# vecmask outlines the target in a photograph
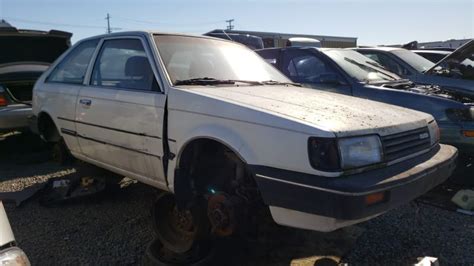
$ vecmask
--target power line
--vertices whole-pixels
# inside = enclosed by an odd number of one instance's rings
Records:
[[[211,25],[221,23],[225,21],[226,20],[221,20],[202,22],[192,23],[173,23],[160,21],[140,20],[130,18],[120,17],[115,16],[114,18],[116,19],[128,21],[143,24],[151,24],[168,26],[187,27],[191,25],[192,26],[200,26]]]

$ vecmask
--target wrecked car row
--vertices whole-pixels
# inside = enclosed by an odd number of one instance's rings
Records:
[[[432,115],[375,101],[302,87],[287,78],[250,49],[230,41],[206,37],[152,32],[126,32],[93,37],[80,41],[59,58],[39,79],[34,87],[32,127],[45,140],[60,146],[63,153],[119,174],[131,177],[167,192],[155,205],[157,234],[165,247],[173,252],[185,253],[215,236],[222,237],[246,233],[257,224],[256,213],[263,208],[269,210],[276,223],[288,226],[326,232],[370,219],[419,196],[446,180],[454,170],[458,150],[453,146],[440,144],[438,123]],[[397,79],[376,64],[358,63],[358,58],[344,61],[359,73],[389,82]],[[337,83],[338,73],[324,75],[325,80]],[[367,67],[377,68],[372,74],[366,72]]]
[[[19,55],[13,55],[0,64],[0,131],[26,128],[29,116],[29,127],[47,142],[54,144],[61,160],[75,158],[132,178],[167,192],[154,205],[154,221],[158,237],[165,248],[179,254],[189,252],[215,236],[222,237],[247,233],[258,224],[256,217],[259,210],[267,208],[276,224],[326,232],[367,220],[414,199],[447,179],[455,169],[459,149],[461,156],[472,155],[474,147],[474,115],[471,71],[472,53],[468,46],[452,54],[449,64],[433,64],[415,57],[413,66],[404,68],[367,52],[375,50],[394,52],[396,48],[336,49],[320,48],[320,43],[296,38],[285,48],[256,50],[257,54],[231,41],[241,42],[253,49],[263,47],[262,41],[249,36],[242,38],[224,32],[210,37],[150,32],[128,32],[97,36],[80,41],[68,50],[71,34],[57,31],[36,32],[12,29],[1,34],[16,41],[0,43],[12,47],[26,37],[29,44],[16,47]],[[412,77],[425,76],[424,80],[440,78],[463,80],[459,86],[422,82]]]
[[[421,57],[409,51],[396,48],[367,48],[359,49],[363,54],[348,49],[301,47],[290,47],[288,48],[271,48],[257,51],[262,57],[281,71],[293,81],[309,86],[316,89],[329,91],[377,101],[417,110],[431,114],[436,120],[441,132],[441,142],[452,145],[457,147],[464,157],[474,156],[474,90],[468,91],[451,87],[447,87],[437,83],[431,84],[409,80],[410,75],[403,75],[407,78],[403,78],[391,71],[389,60],[384,60],[385,56],[378,54],[368,54],[371,50],[390,51],[395,54],[401,53],[407,58],[413,56],[419,61],[424,62]],[[422,75],[429,76],[429,73],[417,73],[418,76]],[[396,72],[408,73],[403,71]]]

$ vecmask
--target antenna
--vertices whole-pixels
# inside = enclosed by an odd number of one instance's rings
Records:
[[[232,30],[234,29],[234,25],[231,24],[234,22],[234,19],[229,19],[231,20],[226,20],[227,24],[228,22],[227,30]]]

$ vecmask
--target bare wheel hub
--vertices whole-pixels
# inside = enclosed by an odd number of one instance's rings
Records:
[[[208,203],[208,217],[211,224],[212,229],[213,233],[219,236],[228,236],[234,233],[236,226],[236,222],[235,218],[234,207],[225,195],[221,194],[210,196]]]

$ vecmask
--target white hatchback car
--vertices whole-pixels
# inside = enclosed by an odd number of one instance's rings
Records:
[[[187,251],[194,241],[211,231],[218,235],[227,235],[240,231],[251,219],[257,206],[266,206],[277,223],[289,226],[321,231],[329,231],[369,219],[418,197],[448,178],[454,168],[457,151],[454,147],[439,144],[438,127],[432,116],[416,111],[367,100],[304,88],[290,81],[251,50],[239,44],[209,37],[149,32],[123,32],[89,38],[79,42],[61,57],[35,84],[33,100],[34,126],[46,141],[63,143],[74,157],[175,194],[176,203],[169,201],[158,213],[159,235],[167,247],[179,252]]]

